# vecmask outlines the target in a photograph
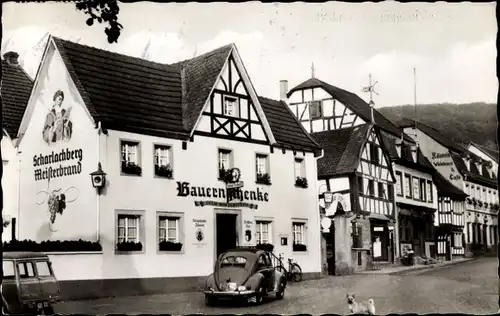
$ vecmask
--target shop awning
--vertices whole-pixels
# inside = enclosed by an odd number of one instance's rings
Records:
[[[424,212],[420,210],[416,210],[415,208],[409,209],[411,208],[406,208],[399,206],[397,206],[398,210],[398,214],[402,216],[412,217],[413,218],[420,219],[424,220],[431,212],[428,211]]]

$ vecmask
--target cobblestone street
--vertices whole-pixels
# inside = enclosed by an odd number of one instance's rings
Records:
[[[232,304],[214,307],[205,307],[202,293],[186,293],[132,297],[109,298],[87,301],[62,302],[55,307],[57,313],[78,313],[93,314],[122,313],[132,314],[147,313],[162,313],[181,314],[202,313],[206,314],[253,313],[296,314],[300,313],[319,314],[330,313],[347,314],[346,292],[355,293],[359,300],[374,299],[378,314],[401,313],[454,313],[489,314],[498,312],[498,281],[497,272],[498,260],[494,258],[482,258],[473,261],[432,270],[408,272],[400,276],[382,275],[356,275],[340,277],[330,277],[319,280],[313,280],[289,285],[282,301],[271,300],[259,306],[237,306]]]

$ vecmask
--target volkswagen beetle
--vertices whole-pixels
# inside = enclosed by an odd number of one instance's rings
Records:
[[[285,274],[278,267],[277,259],[273,254],[263,250],[247,247],[242,247],[222,253],[215,262],[214,271],[207,279],[204,292],[205,296],[205,304],[212,305],[221,299],[240,299],[249,303],[260,304],[265,296],[274,296],[278,299],[283,299],[287,283]],[[273,264],[272,258],[275,259]]]

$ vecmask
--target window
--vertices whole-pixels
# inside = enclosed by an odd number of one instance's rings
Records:
[[[384,183],[380,182],[378,182],[378,196],[381,198],[385,198],[385,194]]]
[[[266,243],[270,244],[272,243],[271,232],[271,222],[267,221],[256,221],[256,243],[259,244],[266,244]]]
[[[122,162],[124,162],[129,163],[138,164],[138,143],[136,142],[123,141],[121,142]]]
[[[34,270],[33,266],[31,262],[23,262],[17,264],[20,278],[31,278],[35,276]]]
[[[362,248],[362,227],[361,225],[357,225],[357,223],[352,223],[352,247],[355,248]]]
[[[358,188],[359,194],[364,194],[364,178],[360,176],[357,177],[358,181]]]
[[[310,118],[313,119],[321,118],[322,116],[322,106],[321,101],[313,101],[309,103],[309,108]]]
[[[232,161],[231,157],[232,151],[230,150],[223,149],[219,149],[218,154],[219,155],[218,159],[219,175],[219,179],[223,179],[223,177],[222,170],[226,171],[232,168]]]
[[[480,186],[477,186],[476,189],[476,199],[481,199],[481,191]]]
[[[368,185],[369,195],[371,196],[375,196],[375,193],[374,180],[369,180],[369,185],[368,183],[369,187]]]
[[[420,194],[420,190],[419,179],[415,177],[413,177],[413,181],[412,185],[413,189],[413,198],[416,199],[414,200],[419,199]]]
[[[402,196],[403,195],[402,186],[403,186],[402,181],[402,173],[398,171],[396,171],[396,191],[397,189],[396,193],[398,196]]]
[[[140,216],[136,215],[129,215],[120,214],[118,217],[118,243],[128,242],[132,242],[136,243],[139,242],[139,232]]]
[[[426,195],[428,203],[429,202],[433,202],[433,182],[429,180],[427,182],[427,188],[426,186],[427,193]]]
[[[257,154],[256,157],[256,176],[257,182],[262,183],[270,184],[269,165],[269,160],[268,155],[262,154]]]
[[[388,183],[390,184],[386,185],[388,186],[388,198],[390,201],[394,201],[394,188],[393,184]]]
[[[411,175],[405,175],[405,195],[407,198],[411,198],[412,196]]]
[[[300,158],[295,158],[294,163],[295,174],[295,178],[301,177],[299,178],[301,178],[305,177],[304,166],[304,160]]]
[[[172,177],[172,160],[171,149],[169,146],[159,145],[154,145],[154,157],[155,171],[155,175],[170,178]]]
[[[374,164],[379,164],[379,147],[374,144],[369,144],[370,148],[370,161]]]
[[[293,225],[293,244],[296,244],[305,245],[305,240],[304,236],[305,228],[305,223],[299,222],[294,222]]]
[[[49,265],[50,264],[46,261],[37,261],[36,263],[37,273],[38,271],[38,276],[42,277],[45,276],[50,276],[52,275],[51,272]]]
[[[224,115],[236,117],[238,116],[238,114],[237,99],[232,97],[224,96]]]
[[[424,179],[420,179],[420,194],[419,196],[421,201],[426,201],[426,180]]]
[[[4,260],[3,263],[3,278],[6,279],[15,279],[15,276],[14,263],[11,261]]]
[[[159,236],[159,242],[166,241],[175,243],[179,242],[179,218],[177,217],[159,216],[158,222]]]
[[[140,161],[139,148],[139,143],[130,141],[121,141],[121,160],[122,172],[126,174],[141,175]]]

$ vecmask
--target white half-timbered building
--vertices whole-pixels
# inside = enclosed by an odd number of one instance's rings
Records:
[[[321,153],[319,146],[304,130],[283,102],[257,96],[234,43],[191,59],[168,65],[122,55],[51,37],[48,41],[27,107],[19,129],[22,197],[18,239],[69,245],[65,251],[48,251],[65,299],[136,294],[196,289],[211,272],[217,255],[232,247],[272,244],[276,253],[299,263],[306,278],[319,277],[321,271],[316,159]],[[105,179],[90,176],[101,169],[105,174]]]

